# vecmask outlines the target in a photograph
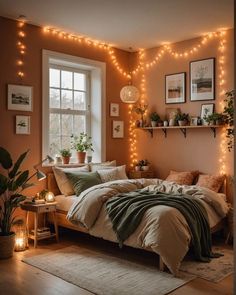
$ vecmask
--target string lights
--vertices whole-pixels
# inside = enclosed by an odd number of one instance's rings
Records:
[[[21,80],[25,75],[25,74],[23,70],[24,62],[24,58],[26,51],[26,46],[24,41],[25,41],[26,34],[24,30],[25,22],[25,18],[24,16],[20,16],[17,25],[18,28],[17,33],[17,43],[18,57],[16,63],[18,67],[17,74],[17,75]]]

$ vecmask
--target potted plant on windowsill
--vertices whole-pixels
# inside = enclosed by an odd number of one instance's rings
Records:
[[[188,125],[189,121],[189,115],[185,113],[178,113],[175,118],[175,121],[178,122],[179,127],[180,126],[184,126]]]
[[[71,141],[72,149],[76,150],[77,152],[78,163],[85,163],[86,151],[94,151],[93,149],[93,145],[91,141],[92,138],[85,133],[83,132],[78,136],[72,135],[71,137]]]
[[[22,201],[27,197],[21,194],[24,189],[33,185],[28,183],[29,179],[30,179],[28,170],[22,171],[19,170],[21,165],[25,158],[28,152],[23,153],[13,165],[12,159],[8,151],[1,147],[0,148],[0,164],[6,172],[4,174],[0,173],[0,258],[2,259],[12,257],[15,243],[15,234],[12,230],[12,226],[18,222],[19,222],[13,214]]]
[[[160,116],[156,113],[158,112],[154,112],[150,114],[151,125],[152,127],[156,127],[158,123],[159,119],[160,121]]]
[[[61,151],[60,149],[60,154],[62,158],[63,164],[69,164],[71,155],[71,153],[70,149],[62,149]]]

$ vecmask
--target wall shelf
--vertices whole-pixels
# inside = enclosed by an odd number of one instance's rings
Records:
[[[145,131],[146,130],[151,133],[151,137],[153,137],[153,132],[156,130],[162,130],[166,138],[167,136],[167,131],[169,130],[176,129],[180,130],[183,134],[186,139],[187,134],[187,130],[190,129],[208,129],[212,131],[213,133],[214,139],[216,136],[216,132],[217,128],[221,128],[224,126],[222,125],[207,125],[195,126],[189,125],[191,126],[173,126],[163,127],[165,126],[157,127],[147,127],[137,128]]]

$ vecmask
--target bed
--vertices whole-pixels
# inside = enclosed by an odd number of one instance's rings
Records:
[[[105,201],[109,198],[121,192],[127,192],[142,188],[156,188],[161,189],[163,185],[169,188],[178,190],[184,188],[184,194],[190,187],[177,185],[157,179],[148,179],[130,180],[114,181],[109,183],[98,185],[87,190],[78,197],[74,196],[62,196],[58,188],[53,174],[51,172],[48,176],[48,189],[54,192],[57,203],[58,201],[57,214],[56,212],[58,225],[64,227],[85,233],[114,242],[118,242],[116,236],[112,229],[112,225],[106,212],[105,205]],[[188,251],[191,239],[187,223],[184,218],[178,210],[171,208],[165,208],[165,206],[158,206],[147,211],[146,216],[137,229],[125,242],[125,245],[154,252],[159,255],[159,270],[164,270],[165,265],[176,276],[182,260]],[[204,190],[205,197],[204,206],[207,211],[210,223],[211,233],[224,229],[225,224],[225,216],[227,212],[227,204],[223,194],[218,194]],[[160,225],[162,222],[167,226],[166,230]],[[215,202],[215,207],[211,204]],[[166,231],[170,233],[167,236]],[[155,220],[159,220],[157,224]],[[157,214],[160,217],[156,218]]]

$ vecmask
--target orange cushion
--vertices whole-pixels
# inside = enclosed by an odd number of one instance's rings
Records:
[[[216,192],[219,192],[220,189],[223,185],[225,179],[225,175],[216,175],[200,174],[198,180],[196,184],[198,186],[204,187]]]
[[[171,170],[170,173],[166,179],[168,181],[174,182],[180,185],[192,185],[193,182],[195,177],[196,177],[196,172],[179,172]]]

